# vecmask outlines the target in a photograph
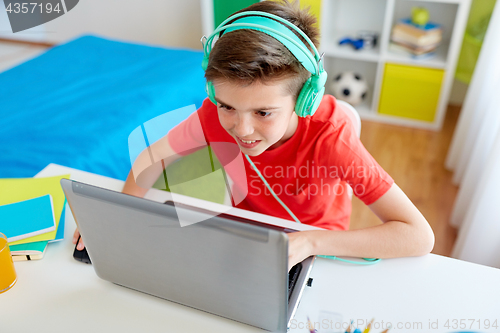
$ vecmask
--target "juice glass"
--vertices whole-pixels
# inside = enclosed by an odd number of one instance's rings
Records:
[[[0,294],[8,290],[13,287],[17,280],[17,278],[14,266],[9,247],[7,242],[7,238],[4,234],[0,233]]]

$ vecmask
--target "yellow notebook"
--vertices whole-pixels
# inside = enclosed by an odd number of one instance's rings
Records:
[[[9,245],[13,245],[39,241],[51,240],[55,239],[61,215],[65,201],[65,197],[60,184],[60,180],[63,178],[69,178],[70,175],[62,175],[58,176],[41,178],[12,178],[0,179],[0,205],[9,204],[38,197],[48,194],[52,195],[54,214],[56,221],[56,230],[24,239],[9,243]]]

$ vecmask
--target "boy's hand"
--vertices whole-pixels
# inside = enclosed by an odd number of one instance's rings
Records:
[[[289,242],[288,259],[288,271],[296,264],[313,255],[312,250],[312,244],[310,240],[310,234],[306,231],[288,233]]]
[[[77,241],[80,236],[79,230],[77,229],[76,228],[72,241],[73,244],[76,244]],[[82,237],[80,240],[77,247],[77,250],[83,250],[85,248]]]

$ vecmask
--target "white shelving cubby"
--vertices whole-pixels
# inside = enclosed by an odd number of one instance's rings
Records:
[[[321,29],[322,37],[321,45],[323,51],[327,56],[351,59],[356,59],[376,62],[380,60],[380,43],[373,49],[367,50],[364,52],[358,52],[349,46],[345,45],[338,45],[338,41],[345,37],[349,36],[353,37],[357,31],[364,30],[377,32],[380,36],[384,26],[384,15],[386,4],[386,0],[349,0],[323,0],[321,13],[323,25]]]
[[[438,130],[441,128],[447,106],[457,60],[470,6],[471,0],[322,0],[321,17],[321,44],[320,51],[325,53],[325,67],[330,75],[326,90],[330,93],[329,85],[340,72],[349,71],[358,72],[368,83],[370,90],[368,97],[362,104],[355,106],[362,118],[394,124]],[[409,116],[404,116],[404,105],[401,106],[401,115],[393,115],[381,113],[381,96],[384,89],[389,89],[390,85],[384,85],[385,80],[389,81],[386,75],[388,68],[398,68],[393,65],[405,65],[417,78],[420,70],[424,73],[442,73],[442,80],[440,84],[435,85],[437,91],[430,95],[437,96],[434,110],[426,111],[432,113],[429,119],[424,120]],[[389,47],[392,28],[400,20],[411,16],[411,7],[426,7],[430,13],[430,21],[440,24],[443,30],[443,41],[436,51],[436,56],[428,59],[416,60],[408,56],[392,52]],[[356,32],[364,30],[376,32],[379,37],[377,45],[374,49],[355,50],[351,45],[338,45],[339,41],[345,37],[356,37]],[[409,90],[414,86],[410,78],[405,80]],[[425,86],[425,82],[415,82],[415,90],[418,94],[418,85]],[[398,79],[392,78],[392,82]]]
[[[326,93],[332,94],[331,84],[335,76],[330,73],[338,73],[348,71],[359,73],[367,82],[369,87],[368,93],[365,99],[361,104],[356,106],[357,112],[364,114],[368,113],[373,107],[373,94],[372,92],[376,82],[377,70],[378,62],[366,61],[354,59],[349,59],[341,57],[325,57],[325,70],[331,75],[327,85],[325,88]]]

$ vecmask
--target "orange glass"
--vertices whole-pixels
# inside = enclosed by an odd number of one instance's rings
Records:
[[[7,242],[7,238],[4,234],[0,233],[0,294],[8,290],[14,286],[17,280],[16,274],[13,261],[11,256],[9,247]]]

